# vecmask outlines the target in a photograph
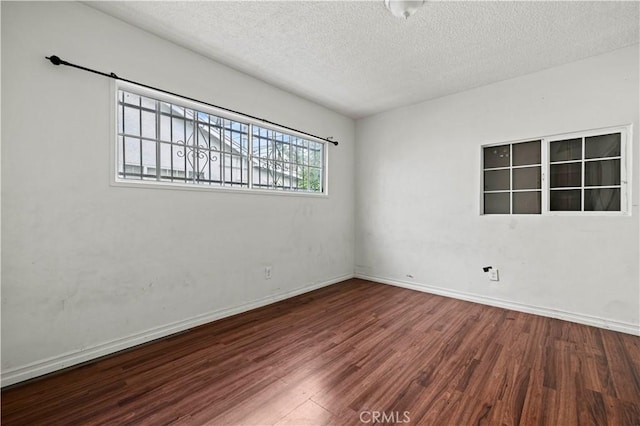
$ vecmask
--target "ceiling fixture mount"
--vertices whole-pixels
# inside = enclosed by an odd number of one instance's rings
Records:
[[[425,0],[384,0],[385,7],[395,16],[400,18],[407,19],[411,16],[424,4]]]

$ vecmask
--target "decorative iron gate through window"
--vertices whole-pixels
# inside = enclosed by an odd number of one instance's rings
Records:
[[[176,103],[154,98],[118,88],[117,94],[118,134],[118,178],[130,181],[151,181],[217,187],[230,187],[318,193],[325,193],[325,147],[323,143],[254,124],[237,121]]]

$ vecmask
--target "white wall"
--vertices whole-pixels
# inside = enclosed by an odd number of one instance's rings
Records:
[[[356,275],[385,282],[602,326],[639,334],[640,310],[638,179],[639,89],[638,45],[607,54],[359,120],[356,124],[356,241]],[[479,216],[481,145],[629,123],[633,123],[633,208],[631,217]],[[487,265],[498,267],[501,274],[500,282],[491,285],[481,268]]]
[[[352,276],[354,261],[354,186],[353,181],[354,121],[209,60],[78,3],[2,3],[2,372],[3,386],[234,312]],[[55,67],[43,58],[54,53],[66,60],[238,110],[340,141],[339,147],[329,146],[329,198],[324,198],[110,187],[111,112],[112,84],[109,79],[66,67]],[[273,279],[264,281],[265,265],[273,265]]]
[[[276,299],[351,276],[355,262],[358,275],[424,290],[636,332],[640,323],[638,185],[639,81],[638,46],[360,120],[357,124],[357,162],[354,157],[354,126],[351,120],[209,60],[77,3],[2,3],[2,315],[2,385],[6,385]],[[112,86],[107,79],[69,68],[52,66],[43,56],[53,54],[68,60],[246,112],[320,135],[335,136],[341,146],[329,148],[330,198],[320,198],[110,187],[111,111]],[[480,217],[480,145],[627,123],[634,124],[633,214],[629,217]],[[491,285],[480,268],[489,264],[501,269],[501,282]],[[263,280],[263,267],[272,264],[273,280]]]

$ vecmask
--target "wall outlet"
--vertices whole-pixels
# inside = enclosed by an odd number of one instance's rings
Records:
[[[488,272],[490,282],[491,281],[499,281],[499,274],[497,269],[490,269]]]
[[[264,274],[265,280],[270,280],[272,276],[272,266],[266,266],[264,269]]]

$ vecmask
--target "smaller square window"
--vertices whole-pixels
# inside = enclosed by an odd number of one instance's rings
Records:
[[[482,147],[482,214],[540,214],[570,212],[616,212],[630,214],[630,204],[627,181],[628,172],[627,143],[631,130],[629,126],[540,138],[540,140],[486,146]]]

